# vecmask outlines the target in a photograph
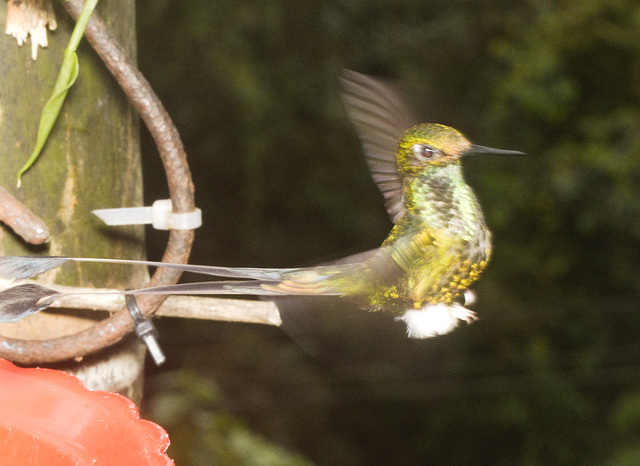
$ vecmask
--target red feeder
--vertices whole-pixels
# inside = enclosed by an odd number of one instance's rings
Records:
[[[169,444],[168,433],[158,425],[149,421],[139,419],[136,405],[124,396],[104,391],[89,391],[76,377],[60,371],[40,368],[26,369],[17,367],[7,360],[0,359],[0,465],[66,466],[89,465],[95,466],[150,465],[174,465],[173,461],[164,454]]]

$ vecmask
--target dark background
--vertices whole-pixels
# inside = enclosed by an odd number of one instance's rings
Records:
[[[480,157],[464,161],[467,179],[477,193],[494,236],[494,257],[477,285],[479,321],[440,338],[410,343],[366,326],[339,325],[354,346],[313,358],[279,329],[252,325],[161,319],[161,342],[170,362],[158,370],[150,367],[143,415],[164,425],[173,440],[169,453],[179,464],[305,464],[302,456],[318,464],[640,464],[640,454],[640,120],[640,7],[635,0],[514,1],[324,0],[138,1],[139,64],[179,127],[190,161],[205,224],[198,230],[191,263],[269,267],[307,265],[378,246],[391,228],[381,197],[370,178],[358,140],[339,99],[338,78],[342,67],[397,80],[424,121],[443,123],[463,131],[474,143],[528,152],[528,157]],[[147,200],[167,197],[150,137],[143,133]],[[158,259],[166,240],[165,234],[149,231],[150,257]],[[364,359],[372,339],[377,347]]]

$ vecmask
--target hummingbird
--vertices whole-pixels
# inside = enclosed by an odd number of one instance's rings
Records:
[[[400,93],[380,80],[352,71],[345,71],[341,79],[343,99],[348,113],[360,136],[370,171],[384,198],[386,209],[394,226],[379,248],[342,259],[332,264],[295,268],[252,268],[205,266],[108,259],[74,258],[59,256],[0,257],[0,274],[7,278],[26,279],[70,262],[102,262],[152,265],[235,279],[181,284],[118,292],[122,294],[235,294],[269,296],[300,295],[339,296],[369,311],[389,313],[407,325],[407,335],[411,338],[426,338],[448,333],[462,321],[469,323],[477,317],[467,306],[472,295],[470,288],[486,267],[492,252],[491,235],[484,218],[479,201],[463,176],[462,162],[465,157],[484,154],[515,155],[523,152],[497,149],[472,144],[462,133],[448,126],[431,123],[417,124]],[[0,320],[11,321],[42,310],[64,295],[40,285],[25,283],[0,292]]]

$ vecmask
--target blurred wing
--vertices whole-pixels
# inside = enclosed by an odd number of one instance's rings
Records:
[[[360,136],[373,179],[384,196],[387,210],[394,224],[404,212],[401,177],[397,169],[396,156],[398,142],[403,132],[417,123],[399,93],[390,87],[375,79],[353,71],[345,70],[341,79],[342,89],[342,97],[350,117],[354,123]]]
[[[343,369],[352,376],[355,367],[366,366],[372,362],[378,363],[388,356],[387,347],[393,345],[389,342],[407,340],[405,326],[388,313],[363,310],[355,303],[338,296],[291,295],[293,296],[261,296],[260,299],[274,301],[278,307],[282,321],[281,327],[307,354],[320,363],[330,366],[334,371]],[[319,267],[348,274],[353,278],[362,276],[365,263],[369,269],[378,268],[378,273],[390,272],[386,263],[391,257],[380,249],[373,249],[323,264]],[[385,341],[385,345],[380,344],[381,339]]]
[[[351,302],[350,297],[298,295],[294,296],[276,296],[260,298],[276,301],[282,321],[281,328],[309,355],[321,363],[329,365],[334,370],[350,378],[358,378],[372,369],[405,365],[414,360],[412,355],[417,345],[408,339],[405,325],[397,320],[388,312],[373,312],[361,309],[356,300]],[[365,290],[370,283],[395,284],[411,263],[421,257],[427,257],[434,247],[431,235],[427,232],[400,238],[393,246],[386,246],[342,259],[334,263],[308,270],[319,273],[316,278],[339,290],[344,282],[340,274],[347,278],[352,292],[356,289]],[[295,272],[289,277],[285,277],[284,287],[293,286],[286,278],[301,279],[302,275]],[[312,280],[310,274],[304,278]],[[305,282],[300,280],[299,285]]]
[[[364,299],[374,291],[373,287],[380,286],[380,284],[394,284],[404,271],[397,261],[395,247],[383,247],[346,257],[332,263],[308,268],[298,269],[292,272],[283,273],[279,282],[272,285],[267,284],[261,285],[265,290],[272,291],[276,294],[303,295],[323,295],[346,296],[357,301]]]
[[[271,298],[278,307],[282,321],[281,327],[299,346],[305,353],[322,364],[329,366],[334,370],[344,369],[346,374],[354,376],[353,369],[357,366],[380,365],[389,355],[388,348],[409,340],[406,335],[406,328],[404,324],[395,320],[390,314],[381,312],[371,312],[360,309],[356,304],[336,296],[284,296]]]

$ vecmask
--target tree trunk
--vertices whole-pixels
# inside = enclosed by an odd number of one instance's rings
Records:
[[[53,88],[67,42],[74,24],[59,4],[54,4],[58,25],[57,30],[49,34],[49,48],[39,50],[37,61],[32,60],[30,45],[18,47],[14,39],[6,35],[0,36],[0,145],[3,149],[0,170],[0,184],[44,220],[51,230],[51,240],[44,246],[36,247],[28,245],[6,229],[0,230],[0,255],[36,254],[105,257],[135,259],[144,257],[144,230],[140,227],[105,227],[90,212],[98,208],[142,205],[143,199],[137,114],[85,39],[78,50],[80,75],[68,95],[59,117],[39,160],[22,178],[22,188],[16,189],[16,174],[33,149],[41,111]],[[144,349],[134,337],[114,347],[84,359],[55,365],[78,375],[89,388],[117,391],[139,402],[141,389]],[[46,281],[75,286],[125,288],[143,286],[147,278],[147,269],[112,265],[73,264],[40,277]],[[22,339],[47,339],[78,332],[104,316],[92,311],[82,312],[57,310],[32,316],[17,323],[0,325],[0,335]],[[135,57],[135,2],[100,2],[99,12],[131,55]],[[5,5],[0,5],[0,24],[6,24]]]

